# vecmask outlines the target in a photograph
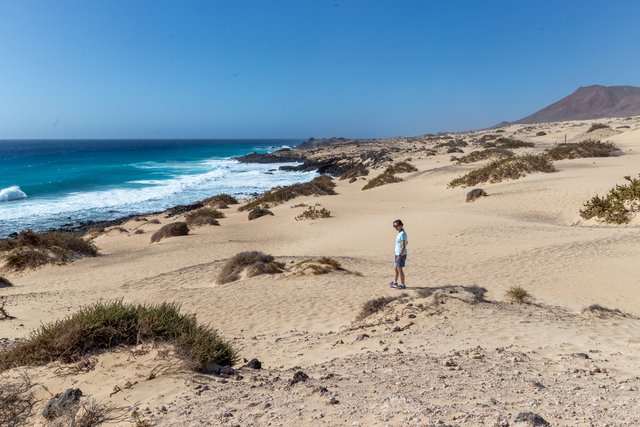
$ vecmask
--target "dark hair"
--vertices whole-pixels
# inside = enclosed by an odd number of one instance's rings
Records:
[[[403,222],[399,219],[397,219],[392,223],[395,225],[399,225],[403,226]]]

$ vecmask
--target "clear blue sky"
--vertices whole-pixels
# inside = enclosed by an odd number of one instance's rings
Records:
[[[526,116],[583,86],[594,84],[640,86],[640,1],[459,1],[237,0],[215,1],[60,1],[0,0],[0,138],[236,138],[333,136],[376,137],[479,128]]]

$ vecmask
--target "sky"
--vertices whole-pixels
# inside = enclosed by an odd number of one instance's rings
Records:
[[[295,138],[340,136],[366,138],[477,129],[522,118],[572,93],[577,87],[595,84],[640,86],[640,58],[638,54],[640,1],[539,0],[479,1],[275,0],[178,1],[0,0],[0,139],[57,138]]]

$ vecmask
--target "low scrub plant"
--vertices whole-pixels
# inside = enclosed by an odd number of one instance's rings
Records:
[[[547,132],[543,131],[538,131],[536,134],[536,136],[546,136],[547,134]]]
[[[385,171],[381,174],[369,180],[361,190],[366,190],[388,184],[395,183],[403,181],[403,179]]]
[[[188,225],[184,222],[173,222],[165,225],[155,232],[151,237],[151,243],[159,242],[161,240],[165,238],[179,236],[183,236],[188,235],[189,231],[190,231]]]
[[[394,301],[398,300],[402,296],[385,296],[372,299],[364,303],[361,310],[357,316],[355,321],[360,321],[372,315],[381,311],[388,305]]]
[[[616,145],[610,142],[603,142],[599,140],[588,139],[577,143],[562,143],[548,150],[547,153],[550,158],[554,160],[570,159],[596,157],[610,157],[616,152],[621,150]]]
[[[610,128],[610,126],[606,124],[602,123],[593,123],[587,131],[587,133],[589,133],[599,129],[605,129]]]
[[[238,208],[239,211],[250,211],[258,207],[267,208],[280,204],[300,196],[307,196],[336,195],[334,188],[336,184],[329,176],[322,175],[306,183],[300,183],[282,187],[276,187],[267,191],[252,201]]]
[[[273,212],[267,209],[258,207],[251,210],[248,215],[248,219],[249,221],[265,216],[269,215],[272,216],[274,215]]]
[[[0,252],[5,252],[4,258],[8,267],[18,270],[29,268],[36,268],[49,263],[64,264],[78,258],[98,255],[98,249],[94,244],[67,232],[35,232],[31,230],[21,231],[15,238],[0,239]]]
[[[134,345],[149,341],[163,341],[174,345],[179,355],[196,371],[204,370],[211,364],[232,365],[239,359],[236,350],[207,325],[198,324],[194,314],[181,314],[179,305],[174,303],[164,303],[152,305],[129,304],[119,300],[106,302],[98,302],[84,307],[63,319],[43,325],[32,333],[30,337],[18,344],[0,352],[0,371],[17,366],[34,365],[42,365],[55,361],[66,363],[76,362],[88,355],[123,345]]]
[[[26,425],[26,420],[32,412],[33,408],[37,401],[33,392],[34,385],[26,374],[16,376],[3,376],[0,380],[0,425],[10,427]]]
[[[190,226],[194,226],[213,225],[215,226],[220,225],[218,219],[225,217],[225,214],[219,210],[207,207],[188,212],[185,216],[186,223]]]
[[[385,171],[385,173],[392,174],[405,173],[416,172],[418,169],[412,164],[406,161],[402,161],[394,164],[388,167]]]
[[[303,273],[307,270],[309,270],[315,275],[320,275],[329,273],[333,271],[344,270],[341,265],[340,262],[332,258],[326,257],[322,257],[317,259],[308,259],[298,262],[295,267],[298,271]]]
[[[369,169],[364,166],[359,164],[349,169],[340,175],[338,179],[341,180],[352,180],[350,179],[366,176],[368,176],[370,172]]]
[[[487,182],[494,183],[512,179],[518,179],[531,173],[540,172],[554,172],[555,169],[547,156],[543,155],[524,154],[517,156],[495,160],[481,168],[472,171],[451,181],[448,186],[451,188],[458,187],[468,187]]]
[[[513,157],[514,153],[508,149],[502,148],[488,148],[486,149],[480,150],[472,152],[464,156],[455,159],[457,164],[467,164],[494,158],[504,158]]]
[[[609,223],[622,224],[628,223],[636,211],[640,210],[640,179],[625,176],[626,184],[618,184],[603,197],[595,196],[584,204],[584,208],[580,210],[580,216],[587,220],[593,218]]]
[[[331,216],[331,212],[325,208],[316,209],[316,206],[310,206],[304,211],[295,217],[295,221],[306,220],[313,220],[323,218],[328,218]]]
[[[532,296],[523,288],[519,286],[512,286],[507,290],[506,295],[507,299],[512,302],[520,304],[525,304],[531,302]]]
[[[500,137],[494,141],[495,147],[500,148],[510,149],[525,148],[530,148],[535,146],[535,144],[531,142],[527,142],[517,139],[504,137]]]
[[[224,193],[202,200],[202,203],[206,205],[210,205],[215,204],[221,202],[227,205],[237,204],[239,203],[237,199],[229,194]]]
[[[273,274],[282,273],[285,268],[285,264],[280,262],[275,261],[274,257],[258,251],[248,251],[239,253],[234,256],[227,261],[217,276],[217,283],[223,284],[235,281],[239,279],[242,272],[246,271],[247,277],[252,277],[264,274]]]

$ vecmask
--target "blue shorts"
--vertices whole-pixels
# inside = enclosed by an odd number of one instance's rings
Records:
[[[407,255],[405,255],[407,254],[399,256],[397,255],[394,256],[394,262],[396,267],[401,267],[401,268],[405,267],[405,266]]]

